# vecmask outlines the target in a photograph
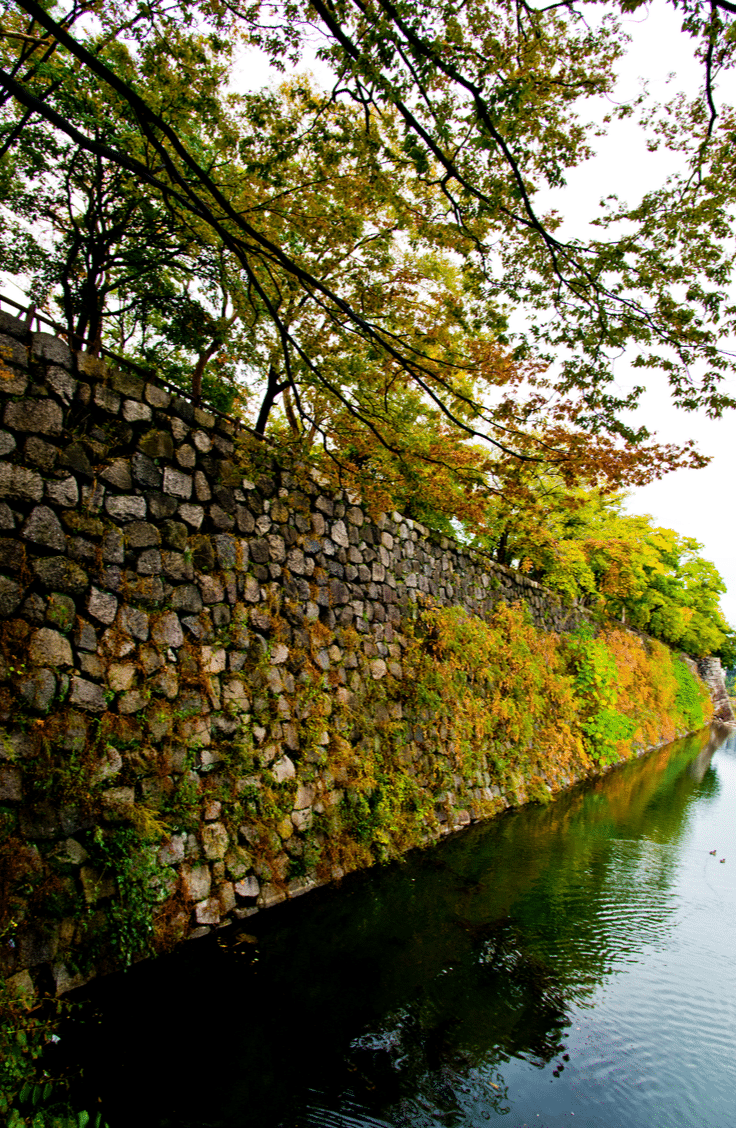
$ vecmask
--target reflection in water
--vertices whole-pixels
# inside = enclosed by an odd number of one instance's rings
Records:
[[[665,1126],[669,1128],[728,1124],[736,1111],[733,1044],[736,999],[733,871],[717,861],[730,851],[736,868],[733,811],[736,788],[736,746],[712,731],[660,750],[544,807],[525,810],[471,830],[388,870],[346,881],[341,890],[316,893],[247,922],[259,943],[238,943],[238,937],[207,938],[176,956],[99,983],[91,990],[88,1022],[64,1039],[67,1052],[84,1063],[83,1093],[99,1097],[110,1125],[203,1126],[466,1126],[498,1120],[510,1125]]]

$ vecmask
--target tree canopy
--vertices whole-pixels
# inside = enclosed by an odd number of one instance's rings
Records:
[[[107,345],[171,374],[189,370],[193,391],[228,407],[237,393],[254,431],[320,454],[324,468],[376,496],[377,502],[475,522],[482,533],[497,519],[499,497],[516,505],[548,471],[566,487],[640,484],[672,468],[705,462],[692,448],[658,444],[625,422],[642,389],[619,391],[612,360],[627,348],[639,369],[665,371],[677,404],[715,416],[734,404],[722,382],[735,365],[728,348],[735,315],[727,291],[733,265],[734,116],[718,103],[717,76],[733,64],[733,6],[725,0],[674,2],[704,70],[701,96],[656,108],[643,101],[613,109],[616,115],[640,113],[653,141],[680,153],[680,171],[632,208],[610,199],[599,218],[600,239],[559,239],[559,216],[541,214],[534,200],[588,157],[596,140],[586,103],[611,92],[627,36],[620,17],[640,4],[568,3],[533,8],[523,0],[479,0],[471,4],[350,0],[268,3],[213,0],[4,0],[0,6],[0,141],[5,263],[29,279],[36,302],[58,301],[72,341],[94,352]],[[228,86],[245,48],[259,48],[275,67],[288,72],[315,53],[330,66],[335,84],[324,91],[298,73],[276,88],[239,96]],[[520,310],[527,326],[510,333],[509,312]]]
[[[736,662],[736,636],[720,608],[720,597],[727,589],[715,566],[701,556],[702,544],[671,529],[656,527],[650,516],[629,515],[624,512],[625,497],[619,494],[605,495],[599,490],[566,490],[548,474],[544,489],[539,488],[521,513],[505,499],[495,505],[495,522],[488,521],[489,532],[476,542],[503,562],[514,565],[569,600],[579,599],[605,620],[617,619],[697,658],[709,654],[720,655],[729,666]]]

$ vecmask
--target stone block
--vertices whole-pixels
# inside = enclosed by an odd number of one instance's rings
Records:
[[[46,442],[37,436],[33,435],[26,440],[24,449],[25,463],[38,467],[41,471],[48,473],[54,468],[58,455],[58,448]]]
[[[236,844],[229,847],[225,855],[225,861],[226,871],[229,877],[234,881],[238,881],[243,878],[251,866],[252,860],[249,852],[239,845]]]
[[[77,391],[78,381],[71,376],[64,368],[53,366],[49,366],[46,371],[46,381],[48,385],[61,400],[67,406],[71,404]]]
[[[222,914],[222,910],[218,897],[212,897],[207,900],[194,905],[195,917],[199,925],[215,925],[219,924]]]
[[[269,546],[268,541],[261,539],[255,539],[250,544],[250,551],[251,557],[256,564],[264,564],[268,562],[270,558]]]
[[[233,883],[225,881],[220,883],[217,888],[216,894],[220,904],[222,912],[225,916],[235,908],[236,902],[234,887]]]
[[[163,475],[152,459],[145,454],[137,452],[133,455],[131,462],[132,475],[138,485],[146,489],[156,490],[160,489]]]
[[[147,503],[143,497],[134,495],[124,495],[112,496],[108,495],[105,503],[105,507],[109,515],[115,520],[125,522],[143,520],[147,513]]]
[[[226,669],[227,661],[227,651],[223,648],[215,648],[211,646],[203,646],[201,649],[201,659],[203,672],[209,675],[214,675],[222,672]]]
[[[152,419],[152,412],[151,407],[146,404],[130,399],[126,399],[123,404],[123,417],[127,423],[135,424],[150,423]]]
[[[292,811],[291,820],[295,830],[299,833],[304,833],[311,828],[313,821],[313,813],[312,809],[301,809]]]
[[[22,340],[26,338],[27,330],[25,320],[18,318],[3,310],[0,310],[0,332],[16,337]]]
[[[40,502],[43,495],[43,480],[39,474],[22,466],[18,466],[7,463],[0,463],[0,496],[24,502]]]
[[[176,583],[193,580],[194,575],[194,569],[192,563],[186,559],[182,553],[165,551],[161,555],[163,571],[168,578]]]
[[[267,883],[262,886],[260,895],[257,902],[260,908],[268,908],[275,904],[283,902],[287,899],[287,894],[285,890],[278,885]]]
[[[165,431],[159,430],[151,430],[141,437],[138,443],[138,450],[152,459],[160,458],[169,459],[173,458],[174,448],[171,434]]]
[[[136,676],[136,666],[132,663],[113,663],[108,670],[108,683],[111,689],[117,692],[127,692],[134,684]]]
[[[102,506],[105,494],[105,487],[100,483],[96,482],[91,486],[82,486],[82,506],[86,514],[98,514]]]
[[[255,528],[255,519],[252,513],[243,505],[236,505],[236,522],[238,531],[244,534],[251,534]]]
[[[17,931],[16,940],[19,964],[24,968],[35,967],[41,964],[50,962],[55,959],[57,953],[59,940],[59,921],[45,921],[34,924],[25,924]]]
[[[175,612],[171,611],[165,613],[155,620],[151,628],[151,639],[161,648],[180,648],[184,642],[184,636],[180,621]]]
[[[288,756],[284,755],[274,762],[271,769],[271,773],[275,781],[280,783],[288,780],[296,778],[296,769],[294,763]]]
[[[130,372],[114,369],[111,374],[111,381],[113,388],[123,396],[138,401],[143,400],[144,388],[144,383],[142,379]]]
[[[227,569],[234,568],[238,561],[238,543],[235,537],[226,533],[213,535],[212,541],[216,551],[219,565],[223,569]]]
[[[231,531],[235,526],[235,520],[226,512],[224,508],[217,504],[210,505],[210,516],[212,521],[216,528],[225,531]]]
[[[223,822],[210,822],[201,827],[201,838],[203,851],[206,858],[212,861],[219,861],[225,858],[229,843],[229,837]]]
[[[127,715],[136,714],[145,708],[148,701],[148,695],[140,690],[132,690],[122,694],[117,703],[118,712],[122,715]]]
[[[261,600],[261,590],[260,585],[254,577],[249,575],[245,577],[243,596],[246,601],[250,603],[259,603]]]
[[[208,865],[183,865],[180,870],[180,875],[182,894],[187,901],[194,902],[200,902],[206,900],[209,896],[211,888],[211,875]]]
[[[27,623],[36,623],[40,625],[45,622],[46,614],[46,606],[41,596],[31,595],[26,600],[20,611]]]
[[[177,464],[184,470],[193,470],[196,464],[196,452],[192,446],[188,444],[184,444],[176,449],[175,456]]]
[[[146,384],[144,394],[146,401],[154,408],[160,410],[166,410],[169,406],[171,402],[171,395],[168,391],[153,384]]]
[[[185,852],[185,836],[182,834],[175,834],[164,841],[158,852],[158,861],[160,865],[176,865],[184,860]]]
[[[7,571],[12,571],[17,572],[25,567],[26,559],[26,551],[25,547],[21,542],[11,538],[0,538],[0,566]]]
[[[177,513],[184,522],[196,530],[200,527],[204,518],[204,509],[199,505],[188,503],[178,504]]]
[[[199,586],[203,601],[209,605],[222,602],[225,596],[225,590],[222,580],[216,576],[203,575],[199,579]]]
[[[177,698],[179,691],[179,680],[175,667],[167,665],[158,672],[149,684],[154,692],[163,695],[169,700],[173,701]]]
[[[75,645],[80,649],[88,651],[95,651],[97,648],[97,633],[90,623],[81,622],[74,636]]]
[[[294,800],[293,806],[295,811],[304,810],[311,807],[314,802],[316,794],[316,788],[314,784],[307,784],[300,782]]]
[[[83,446],[78,442],[73,442],[66,449],[62,451],[59,457],[59,465],[64,467],[83,477],[90,478],[94,478],[94,472],[91,464]]]
[[[70,704],[92,712],[102,713],[107,710],[107,705],[104,692],[102,687],[94,683],[78,677],[72,677],[71,682]]]
[[[202,502],[210,501],[212,496],[211,490],[206,477],[203,472],[198,470],[194,475],[194,487],[197,501]]]
[[[193,537],[192,548],[192,561],[197,571],[202,572],[209,572],[214,568],[215,560],[215,550],[211,537],[204,535]]]
[[[270,663],[273,665],[280,665],[286,662],[289,656],[289,649],[284,643],[274,643],[271,650],[270,659]]]
[[[193,483],[192,475],[186,474],[171,467],[166,467],[164,471],[163,492],[169,495],[187,501],[191,498]]]
[[[25,394],[28,384],[27,376],[16,369],[6,367],[0,356],[0,391],[8,396],[21,396]]]
[[[88,587],[89,579],[87,573],[76,563],[63,557],[57,556],[40,558],[33,561],[32,566],[37,578],[47,589],[64,592],[73,595],[83,595]]]
[[[117,415],[120,409],[121,401],[120,395],[108,386],[97,384],[94,390],[94,403],[98,408],[110,414]]]
[[[123,564],[125,557],[125,550],[123,533],[117,529],[111,529],[103,538],[101,551],[103,561],[108,564]]]
[[[164,542],[172,548],[179,552],[183,552],[187,547],[189,534],[186,526],[179,521],[167,520],[162,527]]]
[[[236,895],[244,899],[254,899],[258,897],[260,892],[260,885],[258,880],[253,874],[236,882],[234,887]]]
[[[72,650],[69,641],[58,631],[47,628],[42,628],[32,634],[29,649],[29,659],[34,665],[52,667],[69,666],[73,664]]]
[[[107,899],[115,893],[115,883],[112,876],[103,872],[92,866],[83,865],[79,875],[85,900],[88,905],[96,904],[100,900]]]
[[[72,368],[72,354],[68,345],[56,336],[45,332],[37,332],[33,334],[32,350],[34,355],[40,360],[56,364],[68,369]]]
[[[78,656],[78,662],[81,673],[86,677],[96,680],[102,680],[105,673],[105,668],[100,658],[96,654],[82,653]]]
[[[203,608],[203,602],[198,588],[191,584],[184,584],[174,589],[171,598],[172,607],[176,610],[185,612],[191,614],[198,614]]]
[[[53,510],[46,506],[41,505],[34,508],[21,531],[21,536],[25,539],[56,552],[66,552],[66,538],[60,523]]]
[[[128,491],[132,489],[133,485],[131,470],[131,463],[129,459],[121,458],[117,458],[108,466],[104,469],[100,475],[100,479],[107,484],[121,491]]]
[[[206,454],[210,452],[212,448],[212,443],[210,438],[204,431],[198,430],[193,433],[192,439],[198,451],[203,454]]]
[[[279,563],[283,563],[286,559],[286,547],[283,537],[271,533],[267,538],[269,549],[269,557],[272,562]]]
[[[27,368],[28,362],[28,353],[26,347],[18,340],[3,333],[0,336],[0,390],[10,395],[23,394],[27,381],[22,377],[24,388],[20,393],[9,390],[17,376],[9,370],[4,365],[11,365],[22,368]]]
[[[165,520],[170,518],[176,513],[177,507],[176,500],[162,493],[155,491],[148,491],[145,495],[149,508],[149,514],[151,519],[156,522]]]
[[[14,613],[22,601],[23,595],[23,590],[20,585],[8,577],[0,575],[0,616],[7,617]]]
[[[127,525],[125,532],[125,538],[127,546],[133,550],[138,550],[150,547],[158,547],[161,542],[161,538],[160,533],[156,526],[149,522],[141,521],[134,521]]]
[[[148,614],[140,610],[129,605],[125,605],[120,609],[119,622],[120,629],[126,634],[140,641],[146,641],[149,636],[149,618]]]
[[[79,492],[76,479],[72,476],[68,476],[59,480],[53,480],[45,482],[45,488],[47,499],[57,506],[68,508],[74,507],[78,504],[79,498]]]

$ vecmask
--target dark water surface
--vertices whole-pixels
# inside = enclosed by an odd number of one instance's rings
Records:
[[[524,810],[472,829],[397,866],[347,881],[339,891],[320,891],[245,922],[257,945],[227,935],[190,944],[186,952],[94,985],[96,1018],[64,1042],[84,1068],[84,1108],[99,1100],[110,1126],[308,1128],[485,1125],[608,1128],[726,1128],[736,1123],[736,737],[704,733],[658,751],[544,807]]]

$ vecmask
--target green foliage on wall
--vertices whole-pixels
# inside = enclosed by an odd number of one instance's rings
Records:
[[[597,764],[610,765],[619,759],[619,746],[632,738],[636,723],[616,708],[618,700],[618,671],[614,655],[604,640],[596,640],[590,627],[584,625],[565,640],[569,663],[574,673],[574,692],[581,709],[580,727],[592,758]]]
[[[681,658],[674,658],[673,663],[673,673],[677,683],[677,691],[675,703],[679,713],[684,717],[689,728],[693,730],[701,728],[705,723],[703,694],[695,677],[686,663]]]

